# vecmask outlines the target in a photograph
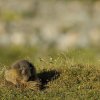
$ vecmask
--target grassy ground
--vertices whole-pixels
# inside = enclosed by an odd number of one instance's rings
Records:
[[[0,53],[0,99],[3,100],[49,100],[95,100],[100,100],[100,53],[98,49],[74,49],[70,50],[69,48],[66,52],[62,52],[51,50],[53,51],[48,50],[48,52],[42,51],[41,52],[35,49],[31,48],[16,48],[10,47],[12,48],[1,48]],[[5,83],[4,78],[3,80],[4,70],[7,68],[11,65],[11,63],[19,59],[24,59],[22,58],[30,60],[36,67],[38,75],[41,80],[42,86],[42,90],[38,91],[33,91],[29,89],[25,90],[18,88],[12,85],[4,85]]]

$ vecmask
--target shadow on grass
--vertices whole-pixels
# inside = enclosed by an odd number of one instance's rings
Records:
[[[49,88],[45,86],[49,83],[48,82],[55,80],[60,76],[60,72],[56,71],[57,70],[52,70],[48,71],[44,70],[44,71],[38,74],[38,76],[41,82],[41,90],[43,90],[47,88]]]

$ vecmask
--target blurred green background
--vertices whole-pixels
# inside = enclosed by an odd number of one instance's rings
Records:
[[[8,60],[12,58],[16,58],[19,55],[21,59],[26,54],[28,56],[35,54],[33,55],[45,54],[47,50],[47,52],[54,51],[54,49],[56,53],[56,50],[65,51],[69,49],[70,48],[98,48],[99,50],[100,44],[99,46],[100,38],[100,0],[8,0],[10,1],[4,0],[0,0],[0,53],[1,57],[0,60],[2,61],[4,57],[6,58],[8,54],[10,58]],[[7,53],[10,52],[11,54]],[[20,51],[21,53],[18,52]]]

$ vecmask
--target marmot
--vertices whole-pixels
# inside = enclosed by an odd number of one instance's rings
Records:
[[[37,78],[36,70],[33,64],[26,60],[20,60],[18,61],[13,64],[12,65],[10,69],[5,71],[5,75],[4,75],[6,80],[9,82],[10,82],[16,85],[21,84],[29,84],[29,80],[30,82],[34,81],[39,83],[38,76]]]

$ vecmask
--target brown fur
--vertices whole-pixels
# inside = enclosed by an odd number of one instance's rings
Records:
[[[11,69],[5,71],[5,75],[4,75],[6,80],[9,82],[13,83],[14,85],[23,84],[30,88],[32,88],[32,84],[33,86],[39,83],[40,84],[36,74],[36,69],[35,68],[29,61],[25,60],[21,60],[16,62],[11,66]]]

